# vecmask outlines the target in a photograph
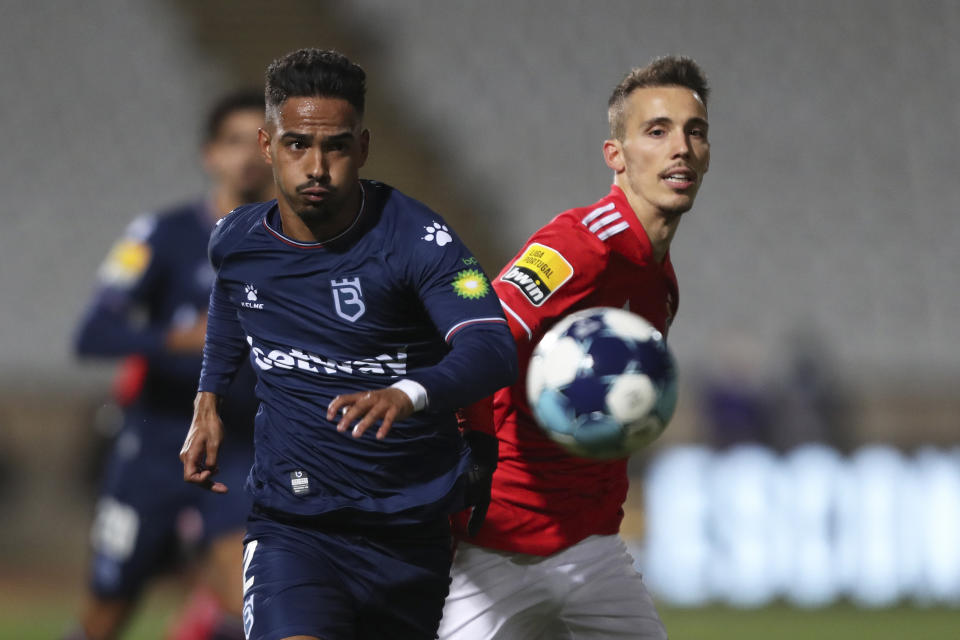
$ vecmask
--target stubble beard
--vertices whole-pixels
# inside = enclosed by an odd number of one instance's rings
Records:
[[[324,229],[325,225],[329,224],[336,216],[336,212],[329,205],[330,203],[324,203],[318,206],[307,206],[295,211],[297,216],[303,221],[305,225],[313,231],[316,235]]]
[[[696,198],[696,189],[692,195],[687,195],[687,200],[675,205],[667,204],[662,201],[657,201],[648,197],[644,198],[652,205],[668,220],[673,220],[678,218],[691,209]],[[628,183],[634,194],[643,194],[646,190],[642,185],[641,181],[632,177],[628,177]],[[667,188],[673,197],[678,194],[658,182],[657,189],[662,188]]]
[[[678,218],[693,208],[694,197],[691,197],[686,203],[679,205],[661,207],[661,210],[665,217],[671,219]]]
[[[316,238],[322,239],[339,232],[339,229],[331,228],[342,214],[347,199],[338,192],[330,196],[324,203],[302,205],[293,211],[311,231]]]

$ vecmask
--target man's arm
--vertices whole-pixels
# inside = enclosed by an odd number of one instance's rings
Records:
[[[512,384],[517,375],[516,348],[505,322],[472,325],[458,332],[451,343],[452,350],[436,365],[410,374],[398,386],[338,396],[328,406],[327,419],[332,420],[341,413],[337,429],[343,433],[352,427],[353,437],[359,437],[378,420],[382,421],[376,435],[379,440],[386,436],[394,422],[408,417],[416,411],[428,408],[432,411],[452,411],[475,402],[490,395],[499,388]],[[422,390],[422,394],[404,391],[404,382],[411,383],[412,388]]]
[[[473,403],[512,383],[518,374],[516,347],[499,304],[477,260],[452,230],[448,231],[449,240],[420,251],[405,250],[411,245],[422,242],[423,238],[409,230],[419,227],[411,226],[399,233],[411,233],[413,237],[397,240],[397,245],[405,248],[395,268],[402,285],[415,291],[432,322],[450,348],[440,361],[432,366],[414,371],[390,388],[336,397],[328,408],[328,420],[341,414],[338,429],[345,432],[353,424],[353,436],[358,437],[377,420],[383,420],[376,437],[384,438],[393,421],[408,417],[416,410],[428,410],[434,412],[453,411]],[[436,221],[440,217],[431,212],[425,220]]]
[[[74,339],[74,349],[78,355],[86,357],[117,357],[136,354],[156,358],[173,355],[199,354],[202,350],[206,323],[206,314],[200,314],[194,323],[183,327],[165,327],[136,323],[134,319],[137,302],[123,292],[110,289],[101,289],[95,295],[77,328]]]
[[[520,360],[526,363],[538,341],[549,328],[566,315],[589,305],[590,296],[595,290],[608,259],[608,251],[605,245],[582,225],[568,226],[552,222],[536,232],[513,259],[509,261],[493,282],[493,286],[509,324],[516,343]],[[524,286],[524,275],[530,275],[529,265],[545,256],[568,274],[546,292]]]
[[[158,240],[157,217],[143,216],[131,223],[123,237],[117,241],[99,269],[97,288],[74,333],[73,345],[75,353],[82,357],[112,358],[135,355],[146,358],[152,371],[188,378],[195,376],[196,356],[202,351],[206,314],[201,312],[193,323],[183,326],[160,325],[146,315],[158,290],[164,286],[166,265],[163,244]]]
[[[193,420],[180,453],[180,459],[184,466],[184,480],[204,487],[218,493],[226,493],[228,489],[223,483],[213,481],[212,477],[217,471],[218,451],[224,437],[224,428],[218,412],[219,399],[224,396],[246,353],[246,343],[236,310],[218,279],[211,293],[206,335],[198,394],[195,400]]]
[[[213,480],[212,476],[218,471],[217,464],[219,447],[223,440],[223,426],[219,416],[218,408],[220,397],[213,393],[200,391],[194,400],[194,413],[191,425],[180,453],[180,459],[184,466],[184,480],[204,487],[216,493],[227,493],[228,488],[225,484]]]

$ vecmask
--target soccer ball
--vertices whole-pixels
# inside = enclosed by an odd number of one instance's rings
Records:
[[[530,361],[526,381],[528,400],[537,422],[551,438],[575,455],[594,458],[623,458],[649,444],[663,432],[674,412],[677,399],[677,377],[675,361],[661,333],[640,316],[618,308],[596,307],[571,314],[550,329],[536,346]]]

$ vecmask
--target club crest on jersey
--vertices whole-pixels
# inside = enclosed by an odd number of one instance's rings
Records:
[[[573,269],[569,262],[557,251],[547,246],[533,242],[520,257],[500,279],[517,287],[533,306],[540,306],[573,275]]]
[[[335,308],[337,315],[353,323],[365,313],[365,306],[359,277],[336,279],[330,281]]]

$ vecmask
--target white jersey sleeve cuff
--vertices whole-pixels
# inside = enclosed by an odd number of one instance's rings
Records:
[[[418,382],[408,379],[402,379],[391,385],[392,388],[396,388],[404,392],[410,399],[413,405],[415,413],[428,407],[428,394],[426,389]]]

